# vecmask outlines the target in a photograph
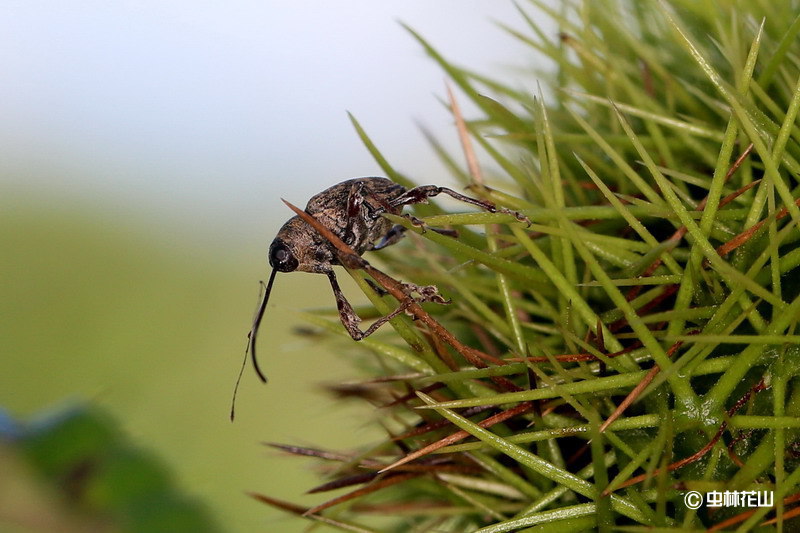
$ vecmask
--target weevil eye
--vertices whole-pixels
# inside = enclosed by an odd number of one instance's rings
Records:
[[[295,270],[298,266],[298,261],[284,242],[276,238],[271,245],[269,251],[269,264],[275,269],[281,272],[290,272]]]

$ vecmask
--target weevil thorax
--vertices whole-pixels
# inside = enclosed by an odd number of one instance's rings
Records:
[[[403,206],[391,207],[391,201],[404,193],[406,189],[386,178],[371,177],[347,180],[322,191],[310,199],[305,210],[352,248],[359,255],[373,248],[391,229],[392,223],[378,214],[379,212],[400,213]],[[339,264],[335,247],[299,217],[295,216],[288,220],[280,229],[269,250],[269,263],[275,269],[282,272],[298,271],[320,273],[329,272],[332,265]]]

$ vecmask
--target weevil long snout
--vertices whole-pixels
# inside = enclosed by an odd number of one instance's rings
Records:
[[[278,269],[273,267],[259,304],[255,312],[251,329],[247,336],[247,345],[244,358],[238,375],[233,394],[230,416],[232,422],[235,416],[235,403],[239,385],[241,380],[246,363],[248,354],[250,355],[255,371],[259,378],[263,383],[267,383],[268,379],[259,367],[256,352],[256,340],[261,321],[264,315]]]

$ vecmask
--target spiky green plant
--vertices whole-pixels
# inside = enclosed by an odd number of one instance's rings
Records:
[[[799,274],[800,70],[800,3],[796,1],[575,1],[556,9],[542,2],[519,9],[526,30],[505,29],[551,60],[556,74],[539,74],[550,92],[546,99],[450,63],[418,34],[411,32],[481,114],[463,123],[454,105],[454,116],[463,129],[468,165],[461,154],[440,153],[454,175],[475,194],[526,214],[530,226],[503,213],[446,213],[431,205],[415,210],[429,227],[458,228],[458,240],[391,217],[417,235],[380,255],[383,268],[402,280],[435,284],[453,303],[409,308],[417,321],[402,316],[358,347],[375,355],[364,382],[339,391],[376,404],[375,422],[386,429],[387,440],[350,454],[283,446],[284,450],[329,462],[328,482],[315,490],[345,489],[314,509],[304,509],[260,495],[261,500],[347,531],[570,531],[654,528],[665,530],[704,529],[714,525],[743,530],[787,528],[798,511],[800,396]],[[684,499],[687,492],[772,491],[775,505],[754,509],[733,505],[689,509]],[[377,294],[360,271],[352,273],[374,305],[361,314],[389,313],[398,300]],[[390,165],[356,122],[357,130],[390,178],[411,184]],[[335,319],[309,313],[308,320],[332,333],[345,334]],[[544,13],[557,22],[561,33],[549,36],[534,20]],[[376,513],[393,517],[374,526]]]

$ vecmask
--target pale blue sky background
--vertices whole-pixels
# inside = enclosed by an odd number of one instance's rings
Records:
[[[280,195],[302,205],[310,195],[344,178],[380,172],[354,133],[345,112],[352,111],[395,165],[421,181],[442,182],[442,171],[414,123],[419,121],[434,131],[448,146],[458,147],[451,120],[435,96],[444,94],[444,74],[397,21],[408,23],[451,59],[481,71],[508,74],[511,84],[536,83],[517,68],[530,66],[531,51],[490,22],[495,19],[523,29],[523,21],[510,1],[485,0],[292,2],[262,1],[83,1],[27,0],[5,2],[0,19],[0,137],[0,179],[6,192],[32,191],[54,203],[88,201],[122,216],[159,220],[176,217],[179,225],[191,220],[190,229],[204,242],[225,241],[236,235],[249,239],[249,228],[285,218]]]

